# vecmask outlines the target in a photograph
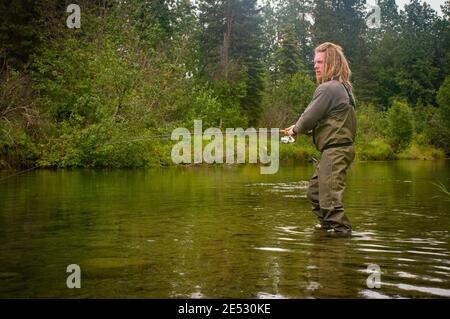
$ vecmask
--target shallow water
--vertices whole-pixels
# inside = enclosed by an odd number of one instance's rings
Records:
[[[48,170],[32,171],[0,181],[0,297],[52,297],[223,298],[450,298],[450,202],[431,182],[441,181],[450,189],[450,161],[357,162],[350,170],[344,202],[347,213],[353,225],[355,236],[351,238],[333,238],[313,227],[316,222],[305,196],[307,184],[313,169],[311,165],[282,166],[276,175],[260,175],[259,166],[194,167],[153,170]],[[81,266],[81,289],[68,289],[66,268],[70,263]],[[371,274],[367,269],[372,263],[381,270],[381,288],[369,288],[366,281]]]

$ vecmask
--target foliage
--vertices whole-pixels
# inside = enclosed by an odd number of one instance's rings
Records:
[[[363,103],[358,106],[357,111],[357,139],[358,143],[367,143],[377,138],[384,138],[386,132],[388,127],[388,121],[385,112],[378,111],[376,107],[372,104],[367,104]]]
[[[397,155],[397,159],[420,160],[427,160],[440,159],[445,158],[445,152],[440,149],[434,148],[436,147],[421,144],[417,143],[412,143],[411,146]]]
[[[394,151],[398,152],[407,148],[410,144],[412,140],[413,132],[413,116],[411,108],[409,107],[407,103],[400,101],[395,101],[392,106],[389,110],[387,114],[388,122],[388,135],[389,141],[394,150]]]
[[[280,144],[280,150],[279,148],[280,156],[280,160],[283,161],[289,161],[289,160],[297,162],[298,161],[304,161],[302,162],[310,161],[312,157],[320,158],[320,154],[311,143],[309,138],[305,136],[301,136],[296,138],[296,142],[292,144]]]
[[[315,85],[307,75],[301,71],[292,75],[286,74],[280,79],[276,85],[272,86],[271,91],[265,96],[263,104],[264,106],[264,111],[261,120],[262,126],[271,127],[285,127],[291,124],[297,120],[299,115],[305,110],[313,95],[315,89]]]
[[[359,144],[357,148],[357,155],[358,159],[363,160],[390,160],[395,159],[395,155],[393,150],[391,146],[384,140],[379,138],[375,138],[366,144]]]
[[[244,94],[245,85],[240,88],[235,85],[230,84],[226,82],[216,82],[214,89],[209,89],[206,87],[200,87],[194,94],[194,98],[190,106],[190,109],[188,117],[188,125],[192,125],[193,121],[201,118],[203,127],[215,127],[223,129],[229,127],[247,127],[247,119],[242,113],[239,104],[239,96]]]
[[[437,111],[434,115],[429,129],[430,134],[433,144],[439,146],[443,148],[448,152],[450,151],[450,76],[447,76],[443,84],[440,88],[437,94],[437,100],[439,107]]]
[[[202,0],[200,4],[201,13],[199,18],[201,27],[200,38],[200,52],[199,67],[203,78],[211,82],[222,81],[228,82],[234,79],[237,86],[244,80],[246,89],[245,94],[240,99],[240,107],[251,125],[256,125],[260,116],[263,85],[263,50],[261,43],[263,38],[262,29],[262,17],[257,8],[257,0],[229,0],[225,1],[209,0]]]
[[[393,0],[378,1],[383,13],[380,29],[366,29],[363,0],[342,1],[202,0],[194,2],[182,0],[78,1],[82,11],[82,29],[66,29],[66,4],[58,0],[0,2],[0,3],[0,132],[0,169],[35,167],[139,167],[170,165],[171,142],[164,138],[176,127],[192,127],[194,119],[203,119],[203,127],[284,127],[295,123],[310,101],[316,86],[313,71],[314,46],[325,41],[333,41],[342,46],[350,62],[358,105],[357,109],[358,125],[356,144],[358,157],[363,160],[404,158],[429,159],[443,157],[450,152],[450,21],[446,16],[450,11],[450,2],[442,6],[444,15],[440,16],[424,2],[412,0],[401,13]],[[307,160],[315,151],[309,137],[299,137],[296,145],[281,145],[281,159]]]

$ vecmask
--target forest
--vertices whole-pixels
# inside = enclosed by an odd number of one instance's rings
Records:
[[[350,63],[358,120],[356,148],[358,160],[430,159],[445,158],[450,154],[450,1],[445,1],[439,14],[423,1],[412,0],[402,9],[392,0],[379,0],[380,20],[376,27],[367,24],[370,13],[364,0],[197,0],[99,0],[95,1],[23,0],[10,1],[0,0],[0,169],[22,169],[34,167],[158,167],[172,165],[170,132],[179,127],[192,129],[195,119],[201,119],[204,127],[283,128],[295,123],[310,101],[317,85],[313,68],[314,48],[326,40],[341,45]],[[280,160],[306,161],[316,152],[309,137],[303,136],[291,145],[281,145]],[[71,2],[80,6],[80,28],[68,27],[71,13],[66,9]]]

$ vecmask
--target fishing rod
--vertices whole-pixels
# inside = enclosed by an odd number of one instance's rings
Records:
[[[113,141],[108,142],[99,144],[98,145],[106,145],[126,143],[132,142],[136,142],[150,140],[158,140],[171,139],[172,135],[173,134],[162,134],[158,135],[154,135],[142,137],[130,138],[125,140]],[[285,136],[281,138],[281,142],[284,143],[292,143],[296,140],[291,136]],[[198,133],[192,132],[186,133],[186,134],[192,136],[204,135],[204,132]],[[256,129],[256,130],[249,133],[242,132],[244,134],[251,134],[262,133],[262,129]],[[279,129],[278,133],[283,133],[287,132],[283,129]],[[270,130],[264,129],[265,131],[263,133],[271,132]],[[180,134],[180,135],[184,135],[185,134]]]

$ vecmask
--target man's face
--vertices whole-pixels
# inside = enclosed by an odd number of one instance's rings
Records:
[[[324,71],[325,59],[325,52],[316,52],[315,55],[314,62],[314,66],[316,77],[316,79],[320,82]]]

